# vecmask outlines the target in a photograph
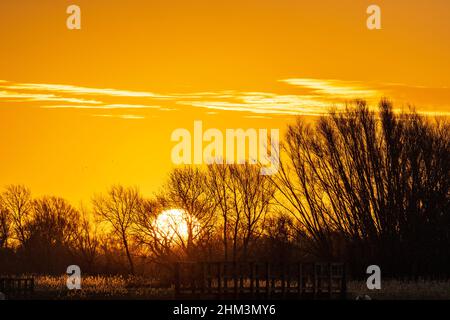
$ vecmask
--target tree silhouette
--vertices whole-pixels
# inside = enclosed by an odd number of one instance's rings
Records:
[[[423,269],[428,261],[430,246],[447,260],[449,255],[445,247],[448,243],[449,165],[449,153],[448,124],[432,124],[415,113],[393,114],[391,103],[382,99],[378,116],[369,110],[364,102],[356,101],[356,107],[340,112],[334,111],[320,119],[314,126],[305,124],[300,119],[294,126],[289,126],[284,147],[286,157],[282,162],[279,175],[273,179],[281,196],[279,204],[292,214],[311,237],[321,255],[329,258],[334,256],[333,243],[337,234],[346,240],[348,260],[366,265],[372,260],[384,265],[387,272],[398,270],[408,264],[411,274]]]
[[[39,199],[33,200],[32,205],[33,210],[32,217],[26,226],[28,236],[22,248],[25,252],[26,257],[31,265],[39,272],[63,272],[70,262],[75,242],[78,235],[79,218],[80,218],[79,212],[69,204],[66,200],[56,197],[43,197]]]
[[[31,193],[29,189],[24,186],[20,185],[10,185],[6,187],[6,188],[1,197],[1,200],[5,209],[8,211],[12,222],[13,234],[14,237],[22,246],[27,239],[27,235],[26,226],[29,221],[31,210],[32,212],[32,202]]]
[[[69,264],[77,263],[90,272],[109,273],[139,273],[148,271],[160,275],[172,269],[165,267],[176,261],[222,260],[235,262],[247,260],[281,262],[304,260],[346,261],[353,276],[362,275],[369,264],[381,265],[384,275],[401,276],[450,275],[446,267],[450,262],[450,125],[446,120],[423,117],[414,112],[394,112],[390,101],[382,100],[376,113],[360,100],[342,110],[333,110],[316,120],[307,122],[300,118],[288,127],[281,149],[279,172],[271,176],[260,175],[261,164],[210,164],[206,167],[190,166],[173,169],[160,193],[144,199],[136,188],[114,186],[104,195],[94,196],[91,208],[76,209],[65,200],[57,197],[32,198],[28,188],[16,185],[7,186],[0,196],[0,272],[15,273],[27,272],[62,273]],[[180,210],[173,216],[162,227],[158,222],[161,213],[169,209]],[[181,230],[177,224],[186,224],[186,230]]]
[[[11,235],[11,218],[9,212],[5,207],[0,197],[0,248],[7,248],[8,246],[8,241]]]
[[[111,233],[116,236],[122,244],[124,250],[129,264],[129,270],[131,274],[135,273],[133,260],[131,254],[130,241],[131,233],[133,226],[133,218],[140,206],[141,196],[137,188],[126,188],[122,186],[113,186],[108,192],[106,196],[99,195],[94,198],[93,201],[94,212],[101,222],[106,222],[111,228]]]

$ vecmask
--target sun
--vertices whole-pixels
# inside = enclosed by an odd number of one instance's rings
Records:
[[[188,238],[189,234],[188,220],[192,223],[192,219],[185,210],[181,209],[170,209],[164,211],[159,214],[156,220],[156,226],[162,238],[168,239],[181,238],[184,240]],[[198,224],[195,220],[193,223],[194,227],[194,232]]]

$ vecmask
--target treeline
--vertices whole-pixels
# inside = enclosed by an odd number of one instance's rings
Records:
[[[105,194],[94,196],[90,208],[76,208],[62,198],[54,197],[33,198],[25,186],[7,186],[0,196],[0,273],[62,273],[69,264],[77,264],[88,273],[116,273],[155,274],[174,261],[237,261],[248,260],[278,262],[332,260],[346,262],[353,275],[359,276],[369,264],[379,265],[384,275],[401,276],[449,275],[450,253],[449,167],[450,155],[449,123],[443,120],[425,118],[415,113],[394,113],[389,102],[384,100],[379,103],[379,112],[372,112],[361,100],[342,112],[333,111],[310,124],[300,119],[289,127],[282,145],[279,173],[272,176],[261,175],[258,165],[230,165],[214,164],[203,167],[186,167],[173,170],[160,193],[150,198],[144,197],[137,188],[114,186]],[[169,217],[162,226],[158,221],[159,213],[172,208],[182,209],[184,225],[181,231],[179,220]]]

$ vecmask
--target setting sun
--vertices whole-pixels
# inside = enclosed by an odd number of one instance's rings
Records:
[[[172,239],[176,237],[183,239],[187,239],[189,235],[188,220],[187,214],[184,210],[180,209],[171,209],[162,212],[158,216],[156,220],[156,226],[161,236],[166,239]]]

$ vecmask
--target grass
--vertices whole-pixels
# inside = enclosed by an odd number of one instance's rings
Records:
[[[111,276],[84,276],[82,279],[82,290],[68,290],[66,284],[66,276],[61,276],[39,276],[35,278],[35,297],[38,299],[170,299],[174,298],[174,287],[168,287],[162,288],[157,282],[147,278],[135,277]],[[450,299],[450,281],[424,281],[382,280],[382,286],[381,290],[368,290],[365,281],[348,281],[348,299],[353,300],[359,295],[368,295],[374,300],[425,299],[435,300]]]
[[[174,288],[160,288],[152,281],[147,278],[114,276],[88,276],[82,277],[81,290],[68,290],[66,283],[67,276],[39,276],[35,278],[35,290],[36,298],[40,298],[45,299],[49,298],[56,299],[165,299],[173,297]]]
[[[390,279],[390,280],[381,281],[381,290],[368,290],[365,281],[350,281],[348,284],[348,299],[354,299],[359,295],[367,295],[376,300],[450,300],[450,280],[440,281],[421,280],[415,281],[407,281]]]

